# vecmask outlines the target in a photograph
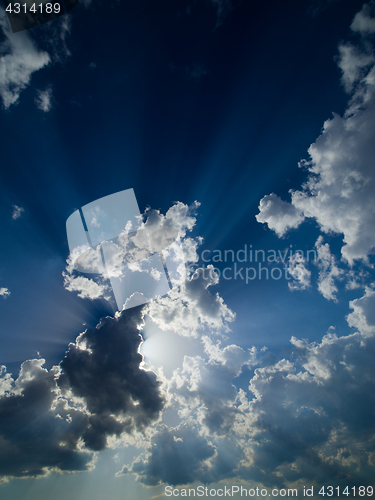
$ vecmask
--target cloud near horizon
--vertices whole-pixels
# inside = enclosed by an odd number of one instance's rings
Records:
[[[26,361],[22,364],[18,377],[14,380],[3,365],[0,372],[0,482],[13,477],[36,477],[45,475],[52,471],[84,471],[93,467],[94,452],[106,448],[108,437],[126,434],[134,441],[137,434],[142,434],[151,423],[158,419],[164,403],[155,374],[141,368],[142,358],[138,351],[142,339],[139,333],[143,323],[141,307],[122,312],[115,318],[103,318],[95,329],[89,329],[77,337],[75,343],[71,343],[62,362],[50,370],[43,368],[45,359],[35,359]]]

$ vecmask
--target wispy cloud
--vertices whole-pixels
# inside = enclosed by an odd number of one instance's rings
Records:
[[[281,237],[287,233],[289,229],[298,227],[304,219],[302,213],[294,206],[284,201],[274,193],[269,194],[271,195],[266,195],[260,200],[259,209],[260,211],[256,218],[258,222],[267,224],[269,228],[275,231],[277,235]]]
[[[21,217],[24,212],[24,208],[22,207],[16,206],[18,205],[13,205],[12,219],[13,218],[15,220]]]
[[[351,25],[351,29],[355,32],[359,32],[362,35],[370,35],[375,33],[375,5],[372,1],[371,3],[364,4],[360,12],[357,13]]]
[[[293,279],[291,282],[288,282],[288,286],[290,290],[304,290],[310,286],[311,276],[311,272],[307,269],[306,265],[306,261],[301,254],[297,253],[289,257],[287,270]]]
[[[48,87],[44,90],[37,90],[37,97],[35,98],[35,102],[38,108],[44,112],[48,112],[51,110],[52,106],[52,87]]]
[[[44,51],[39,51],[30,37],[27,32],[22,32],[13,34],[10,29],[10,26],[3,7],[0,7],[0,26],[6,38],[0,48],[0,53],[5,55],[0,56],[0,92],[5,110],[13,104],[16,104],[22,91],[27,87],[30,82],[32,74],[49,64],[51,59],[48,53]]]

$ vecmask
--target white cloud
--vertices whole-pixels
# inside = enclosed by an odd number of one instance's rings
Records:
[[[346,91],[349,92],[353,89],[353,85],[362,77],[364,76],[364,70],[374,62],[374,58],[372,54],[365,53],[361,52],[358,48],[351,44],[341,44],[339,47],[340,56],[337,64],[342,71],[342,78]]]
[[[350,302],[350,306],[354,311],[348,315],[347,320],[350,326],[356,329],[364,336],[366,337],[375,335],[375,290],[372,288],[366,288],[364,296],[358,299],[356,299]]]
[[[289,229],[298,227],[304,219],[302,213],[294,206],[284,201],[274,193],[272,193],[263,197],[260,201],[259,208],[260,212],[256,217],[257,221],[261,223],[266,223],[270,229],[274,230],[279,237],[282,237]]]
[[[64,273],[64,287],[69,291],[79,292],[78,296],[82,298],[88,298],[92,300],[103,298],[109,301],[110,297],[108,294],[108,287],[105,285],[96,282],[83,276],[75,276]]]
[[[304,290],[310,286],[311,277],[311,273],[306,267],[306,259],[299,253],[294,253],[289,259],[287,268],[289,273],[292,277],[294,281],[288,282],[288,286],[290,290]]]
[[[123,469],[122,473],[134,473],[140,482],[147,485],[156,485],[163,481],[177,486],[194,481],[208,483],[226,479],[243,479],[250,485],[273,487],[300,487],[307,482],[315,486],[329,481],[342,484],[349,480],[354,484],[359,481],[371,482],[373,475],[373,440],[375,436],[375,375],[373,357],[375,350],[374,290],[369,289],[364,296],[351,304],[354,311],[348,318],[349,325],[357,328],[358,332],[338,338],[333,332],[325,335],[321,342],[310,342],[291,337],[292,351],[288,357],[274,361],[253,350],[246,351],[235,345],[222,346],[205,335],[202,340],[205,354],[185,357],[182,367],[175,370],[171,378],[163,381],[169,408],[175,408],[181,421],[175,428],[168,429],[163,425],[156,425],[154,435],[146,446],[146,454]],[[249,381],[249,393],[235,386],[235,381],[244,368],[255,369]],[[198,453],[181,467],[183,457],[190,456],[193,443]]]
[[[7,289],[9,288],[1,287],[0,290],[0,297],[7,298],[10,294],[11,292]]]
[[[284,202],[274,194],[264,197],[261,201],[257,221],[266,223],[280,236],[284,235],[289,228],[297,227],[305,217],[316,219],[323,233],[343,234],[344,244],[341,250],[343,257],[351,266],[356,259],[367,261],[368,256],[374,252],[375,242],[375,181],[374,168],[375,146],[375,71],[373,51],[368,48],[360,49],[347,44],[340,46],[341,57],[338,62],[343,71],[343,79],[347,88],[354,88],[353,93],[346,112],[343,117],[335,114],[324,123],[323,132],[308,150],[311,159],[300,164],[308,170],[308,178],[302,189],[291,192],[291,203]]]
[[[16,206],[18,205],[13,205],[13,206],[12,218],[15,220],[21,217],[23,212],[24,212],[24,208],[22,207]]]
[[[48,372],[43,366],[45,359],[32,359],[22,363],[18,378],[14,380],[2,367],[0,371],[0,482],[6,481],[12,477],[32,477],[45,476],[52,470],[70,471],[89,470],[93,454],[83,451],[79,441],[83,430],[87,424],[87,416],[78,410],[69,406],[67,401],[62,401],[58,396],[58,390],[56,382],[56,366]]]
[[[173,331],[181,335],[196,337],[201,329],[228,330],[227,323],[234,320],[235,314],[231,311],[218,294],[214,295],[209,292],[208,288],[218,283],[218,277],[214,272],[210,273],[204,273],[203,269],[198,269],[194,275],[183,283],[178,287],[172,289],[167,296],[158,299],[149,303],[147,311],[148,315],[157,326],[165,331]],[[213,268],[213,266],[208,266],[208,268]]]
[[[44,91],[40,90],[37,90],[37,97],[35,98],[35,102],[38,108],[44,112],[49,112],[52,106],[52,89],[51,87],[47,87]]]
[[[50,63],[50,57],[48,53],[37,49],[34,43],[27,32],[12,33],[10,27],[9,22],[3,7],[0,7],[0,26],[6,38],[0,47],[0,85],[0,94],[2,98],[5,109],[9,108],[13,104],[17,103],[21,92],[26,88],[30,81],[32,74]]]
[[[371,34],[375,32],[375,20],[372,16],[373,9],[374,3],[370,3],[368,4],[364,4],[361,11],[357,13],[351,25],[351,29],[355,32],[359,32],[363,35]]]
[[[93,280],[82,276],[76,276],[77,271],[98,274],[106,279],[116,277],[121,278],[128,270],[150,274],[157,282],[161,277],[160,271],[151,265],[151,257],[154,252],[163,252],[163,257],[166,261],[170,279],[173,285],[179,284],[186,277],[185,262],[196,262],[198,258],[196,248],[202,242],[201,238],[189,238],[186,233],[192,230],[196,222],[195,213],[200,204],[196,202],[189,206],[177,201],[164,215],[157,210],[147,209],[144,215],[145,221],[137,232],[128,234],[125,229],[115,241],[104,242],[101,247],[98,246],[94,249],[84,245],[74,249],[72,254],[68,256],[66,269],[63,274],[65,288],[70,291],[78,291],[80,297],[93,299],[102,298],[109,300],[108,287],[103,282],[97,283]],[[98,227],[97,213],[91,212],[91,225]],[[103,268],[102,254],[102,250],[106,262]],[[149,247],[151,242],[152,252]]]
[[[343,273],[343,271],[337,267],[335,258],[331,253],[329,243],[323,244],[323,237],[320,235],[315,245],[317,252],[317,258],[316,263],[320,270],[319,274],[318,287],[319,290],[326,299],[337,301],[335,293],[336,294],[338,290],[335,284],[335,279],[340,279]]]

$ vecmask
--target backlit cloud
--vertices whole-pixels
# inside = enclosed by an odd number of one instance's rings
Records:
[[[328,483],[341,486],[371,483],[373,475],[372,457],[374,451],[375,423],[375,372],[372,360],[375,349],[373,306],[374,290],[369,290],[363,298],[350,304],[355,311],[348,318],[350,325],[359,327],[350,335],[338,337],[332,332],[327,333],[319,343],[291,337],[292,352],[285,358],[274,360],[253,349],[247,352],[235,345],[221,346],[207,337],[203,338],[206,356],[186,356],[183,364],[164,385],[170,396],[169,405],[177,410],[181,420],[180,424],[172,428],[160,425],[146,448],[146,454],[123,468],[122,473],[134,473],[138,480],[145,485],[157,485],[163,483],[182,486],[195,481],[207,484],[226,479],[243,479],[250,485],[272,487],[301,486],[307,482],[315,486]],[[236,387],[235,380],[245,368],[255,370],[249,380],[248,391]],[[193,445],[198,452],[191,457]]]
[[[142,312],[140,307],[125,311],[116,318],[103,318],[95,330],[90,329],[80,335],[74,344],[70,345],[65,357],[60,364],[62,372],[58,380],[59,387],[65,392],[81,399],[89,413],[89,424],[83,435],[83,439],[88,449],[99,450],[105,448],[108,434],[120,436],[123,432],[131,433],[135,430],[141,431],[158,418],[163,406],[163,399],[159,391],[159,384],[154,373],[141,369],[142,356],[138,351],[141,341],[140,330],[142,323]]]
[[[104,449],[107,444],[107,437],[128,434],[130,439],[137,433],[143,433],[151,423],[158,419],[164,403],[155,374],[141,368],[142,358],[138,351],[141,339],[139,332],[142,325],[142,313],[139,307],[124,312],[116,318],[104,318],[96,328],[82,333],[70,347],[61,363],[50,370],[43,368],[44,358],[25,361],[22,365],[19,375],[15,380],[2,366],[0,373],[0,480],[12,477],[34,477],[44,475],[51,471],[83,471],[92,467],[93,451]]]

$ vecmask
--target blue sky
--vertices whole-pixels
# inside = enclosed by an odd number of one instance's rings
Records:
[[[373,480],[374,369],[371,362],[374,346],[374,131],[374,4],[350,1],[263,3],[198,0],[194,2],[96,2],[81,2],[66,16],[23,32],[12,33],[5,12],[0,7],[1,195],[2,258],[0,264],[1,347],[0,410],[0,469],[2,498],[77,498],[98,500],[103,497],[152,499],[163,493],[166,484],[178,487],[239,484],[272,488],[307,485],[368,486]],[[133,187],[143,219],[176,229],[189,271],[186,281],[165,296],[114,318],[113,301],[106,301],[106,284],[97,298],[91,281],[80,281],[70,267],[66,220],[75,210],[99,198]],[[246,280],[246,267],[258,272],[258,262],[217,262],[212,256],[246,249],[280,256],[264,263],[263,277]],[[284,274],[281,279],[269,277],[276,267]],[[209,264],[218,269],[210,275],[204,270]],[[316,259],[305,259],[309,249]]]

